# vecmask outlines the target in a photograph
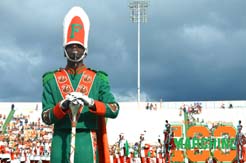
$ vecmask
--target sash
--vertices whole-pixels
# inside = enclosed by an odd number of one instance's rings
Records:
[[[74,89],[67,73],[63,68],[62,70],[55,73],[54,74],[56,81],[56,83],[59,89],[61,96],[62,96],[64,100],[66,96],[67,95],[75,90],[77,91],[75,92],[80,92],[88,96],[90,92],[91,88],[91,87],[93,84],[96,73],[92,71],[88,70],[86,70],[84,71],[80,80],[76,88],[77,89]]]

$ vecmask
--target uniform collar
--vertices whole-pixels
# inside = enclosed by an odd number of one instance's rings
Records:
[[[75,69],[70,67],[66,66],[65,70],[70,74],[74,74],[72,75],[77,74],[81,74],[87,69],[85,65],[83,63],[83,65]]]

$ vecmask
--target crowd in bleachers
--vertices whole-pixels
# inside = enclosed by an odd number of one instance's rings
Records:
[[[42,123],[40,118],[36,119],[36,121],[30,121],[30,115],[19,114],[21,115],[15,115],[7,126],[5,134],[3,130],[0,136],[0,147],[1,151],[0,155],[1,163],[5,162],[18,163],[32,163],[47,162],[49,159],[51,143],[52,131],[52,126],[47,126]],[[7,115],[0,114],[0,123],[2,127],[6,119]]]
[[[14,114],[14,116],[10,122],[7,127],[6,133],[0,133],[0,162],[3,163],[7,162],[14,163],[41,163],[49,162],[53,126],[48,126],[43,124],[41,119],[39,117],[32,122],[31,114],[22,113],[24,114]],[[154,163],[158,162],[159,163],[163,162],[163,150],[162,146],[164,138],[162,134],[153,144],[145,143],[141,138],[142,135],[140,133],[140,138],[138,142],[128,142],[127,148],[128,150],[127,156],[124,157],[124,162],[131,163],[141,163],[141,155],[144,155],[145,162]],[[112,163],[120,163],[121,156],[122,150],[120,143],[120,139],[114,144],[110,144],[110,150]],[[187,112],[194,117],[198,114],[202,113],[202,108],[199,103],[195,103],[192,105],[187,106],[183,105],[180,107],[180,111]],[[158,110],[154,103],[147,103],[145,110]],[[0,114],[0,126],[3,125],[8,115],[4,114]],[[189,117],[192,123],[202,123],[206,124],[208,122],[194,118]],[[211,130],[213,130],[221,124],[219,122],[212,125]]]

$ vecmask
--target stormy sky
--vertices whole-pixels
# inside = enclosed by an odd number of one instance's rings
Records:
[[[246,77],[245,73],[246,67],[246,19],[246,0],[150,0],[148,10],[148,22],[141,24],[141,97],[142,101],[186,101],[223,100],[246,100]],[[1,77],[0,102],[7,102],[40,102],[42,97],[42,75],[46,72],[55,70],[66,65],[66,60],[63,53],[63,19],[68,10],[73,6],[81,6],[88,14],[91,24],[89,39],[88,55],[85,61],[87,67],[104,71],[109,75],[111,88],[118,101],[133,101],[137,99],[137,24],[130,21],[130,12],[128,6],[129,0],[109,0],[105,1],[99,0],[73,0],[65,1],[55,0],[51,1],[45,0],[40,1],[26,0],[22,1],[12,0],[0,0],[0,65]]]

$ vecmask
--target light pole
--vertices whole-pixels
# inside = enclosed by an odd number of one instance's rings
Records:
[[[138,23],[138,81],[137,85],[138,99],[138,104],[140,101],[140,24],[143,23],[147,22],[147,12],[146,12],[148,5],[148,1],[146,0],[133,0],[129,3],[130,15],[131,21],[134,23]]]

